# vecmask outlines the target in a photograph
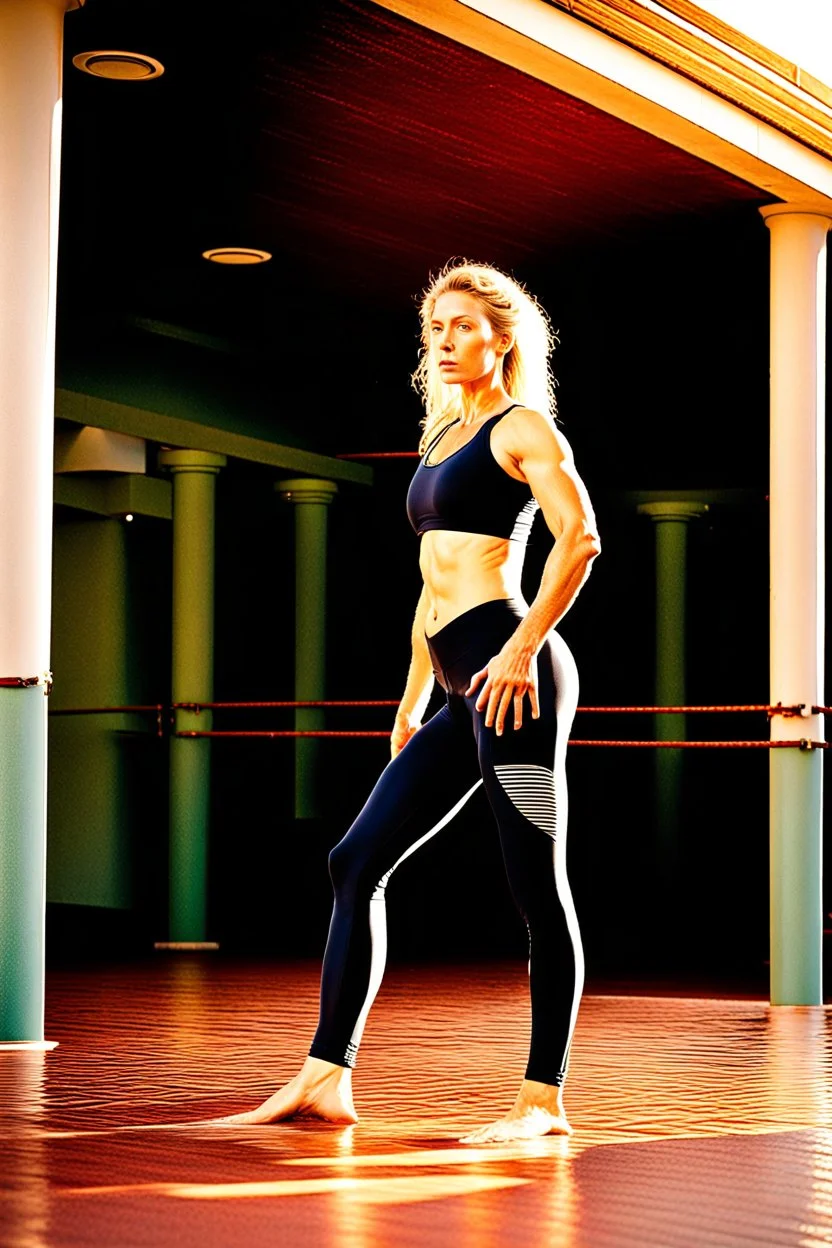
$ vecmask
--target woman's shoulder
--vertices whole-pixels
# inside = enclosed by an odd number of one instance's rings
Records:
[[[504,436],[514,441],[550,443],[554,440],[561,445],[565,444],[565,439],[555,420],[550,414],[542,412],[538,409],[519,405],[507,412],[497,427],[502,431]]]
[[[519,406],[507,413],[497,426],[499,432],[497,442],[502,450],[516,460],[522,461],[526,456],[545,460],[553,459],[559,462],[572,460],[573,456],[570,444],[552,416],[537,409]]]

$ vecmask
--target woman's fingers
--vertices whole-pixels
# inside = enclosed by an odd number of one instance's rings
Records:
[[[502,735],[508,710],[511,705],[514,694],[514,689],[512,685],[504,685],[501,691],[495,690],[494,695],[496,706],[496,729],[497,735]]]
[[[478,711],[482,712],[483,710],[490,701],[494,687],[494,683],[489,674],[486,679],[476,699],[475,706]]]
[[[533,683],[529,689],[529,695],[533,718],[537,719],[540,715],[540,711],[537,684]]]
[[[473,674],[466,690],[464,696],[471,696],[482,679],[488,677],[488,665]],[[479,706],[479,697],[477,703],[477,709],[481,709]]]
[[[522,725],[523,707],[523,694],[515,692],[514,697],[514,726],[515,730],[519,729]]]

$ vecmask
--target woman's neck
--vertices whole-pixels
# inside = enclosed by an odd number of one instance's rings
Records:
[[[468,394],[463,390],[459,410],[459,419],[461,424],[466,425],[474,424],[498,412],[514,401],[501,386]]]

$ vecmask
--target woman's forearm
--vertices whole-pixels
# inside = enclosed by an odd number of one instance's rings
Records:
[[[588,576],[593,562],[600,550],[600,543],[594,533],[584,532],[564,532],[556,542],[546,561],[538,591],[529,607],[529,611],[520,623],[514,635],[517,642],[536,655],[550,631],[564,616],[574,601]]]
[[[412,654],[406,684],[397,713],[405,715],[412,722],[420,722],[431,695],[434,679],[433,669],[424,631],[427,609],[427,595],[423,586],[417,606],[411,633]]]

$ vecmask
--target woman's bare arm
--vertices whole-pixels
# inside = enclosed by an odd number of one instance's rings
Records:
[[[484,679],[476,704],[478,710],[486,709],[486,726],[495,725],[498,735],[502,733],[507,712],[513,704],[515,729],[522,725],[523,697],[528,694],[533,717],[538,717],[536,656],[549,632],[569,609],[585,581],[600,547],[593,510],[585,487],[574,466],[571,450],[565,438],[539,413],[523,409],[512,422],[510,456],[529,485],[556,542],[547,559],[536,596],[511,638],[486,667],[473,675],[467,693],[471,694]]]
[[[411,632],[412,654],[405,689],[397,711],[391,739],[391,757],[395,756],[419,728],[433,688],[434,678],[432,664],[425,637],[425,624],[428,607],[427,594],[423,585],[417,605]]]

